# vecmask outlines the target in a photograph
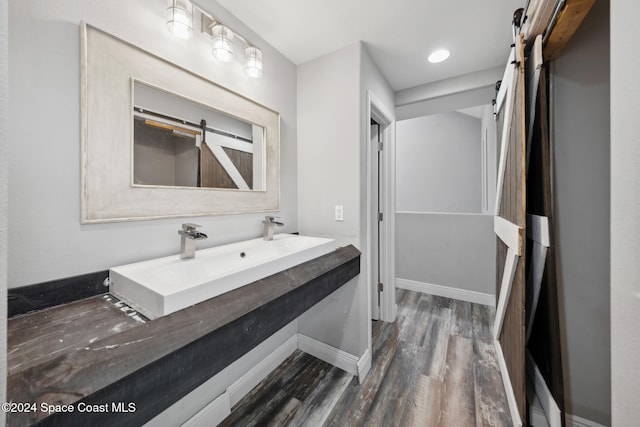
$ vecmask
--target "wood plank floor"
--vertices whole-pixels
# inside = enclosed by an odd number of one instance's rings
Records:
[[[398,320],[394,323],[373,322],[373,362],[372,369],[363,383],[359,384],[357,378],[298,350],[232,409],[232,414],[223,421],[222,426],[339,426],[358,427],[421,426],[510,426],[511,422],[506,398],[492,340],[493,309],[485,306],[403,290],[397,290]]]

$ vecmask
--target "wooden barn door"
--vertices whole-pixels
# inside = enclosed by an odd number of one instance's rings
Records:
[[[522,36],[518,36],[515,41],[496,102],[500,137],[500,154],[494,224],[494,230],[497,236],[497,293],[498,297],[494,327],[495,346],[503,377],[503,381],[509,402],[509,406],[514,426],[523,425],[523,418],[526,414],[525,331],[525,251],[524,238],[526,231],[526,157],[524,48]]]

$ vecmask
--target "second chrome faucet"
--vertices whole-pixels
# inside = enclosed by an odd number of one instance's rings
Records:
[[[261,222],[263,222],[263,239],[268,241],[273,240],[274,230],[274,226],[284,226],[284,223],[275,221],[276,217],[270,216],[265,216],[265,220]]]

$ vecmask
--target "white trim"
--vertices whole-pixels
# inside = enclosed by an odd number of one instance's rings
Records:
[[[522,425],[521,417],[520,417],[517,403],[510,379],[509,373],[506,364],[501,346],[498,340],[494,340],[494,344],[503,382],[504,387],[509,407],[513,425],[515,427],[521,427]]]
[[[274,370],[288,358],[292,354],[298,349],[298,336],[292,336],[271,353],[261,360],[258,364],[254,366],[241,377],[230,385],[227,389],[226,393],[228,393],[231,406],[233,406],[237,403]]]
[[[550,427],[562,427],[561,412],[554,398],[545,381],[534,360],[528,350],[526,350],[526,369],[529,380],[533,387],[536,395],[544,412],[547,421]]]
[[[501,286],[494,324],[494,338],[498,339],[501,332],[508,302],[510,295],[513,281],[519,257],[513,248],[509,247],[507,252],[505,262],[505,266],[502,278]]]
[[[359,375],[359,358],[349,353],[324,343],[302,334],[298,333],[297,336],[297,349],[326,362],[353,375]]]
[[[521,256],[523,249],[523,240],[522,236],[523,232],[522,228],[499,216],[494,216],[494,232],[509,248],[514,250],[518,256]]]
[[[515,48],[511,48],[508,56],[507,61],[503,75],[498,93],[496,97],[496,112],[500,112],[502,105],[504,101],[513,78],[513,66],[512,62],[515,61]]]
[[[225,418],[231,414],[231,406],[228,392],[225,392],[219,396],[181,425],[184,427],[202,427],[215,426],[222,422]]]
[[[369,372],[372,366],[372,355],[368,347],[363,354],[359,359],[357,363],[358,379],[361,385]]]
[[[481,186],[481,194],[482,212],[488,212],[489,208],[488,203],[488,194],[489,190],[488,175],[488,143],[487,139],[488,131],[485,127],[481,140],[481,175],[482,179]]]
[[[529,214],[527,216],[527,236],[528,238],[537,242],[546,247],[549,247],[550,245],[549,222],[547,217]]]
[[[566,427],[606,427],[605,425],[583,418],[573,415],[569,414],[565,414]],[[531,424],[532,427],[548,427],[549,425],[546,420],[544,413],[541,407],[530,404]]]
[[[253,123],[252,126],[252,139],[254,148],[253,157],[253,191],[264,191],[266,188],[266,161],[265,138],[266,129]]]
[[[574,415],[567,414],[565,418],[566,418],[566,427],[606,427],[605,425],[597,423],[597,422]]]
[[[378,154],[371,149],[370,119],[373,118],[379,123],[384,134],[383,138],[384,144],[382,159],[383,164],[380,190],[382,195],[381,208],[384,218],[382,225],[382,234],[383,238],[379,241],[381,257],[380,261],[381,271],[381,280],[384,285],[384,290],[380,294],[381,302],[380,306],[379,319],[386,322],[394,322],[396,317],[395,288],[395,214],[396,209],[395,186],[396,167],[395,162],[395,120],[394,116],[372,91],[368,89],[367,94],[364,139],[364,147],[366,166],[366,198],[365,203],[367,215],[366,226],[366,249],[365,282],[367,286],[369,320],[372,315],[371,302],[374,295],[372,287],[371,273],[372,259],[371,235],[373,226],[377,223],[377,214],[371,210],[372,192],[371,180],[372,176],[370,167],[374,153]],[[371,343],[369,338],[368,348],[371,352]],[[371,336],[370,328],[367,335]]]
[[[462,289],[453,287],[427,283],[400,278],[396,278],[396,286],[399,288],[427,294],[436,295],[448,298],[491,306],[495,308],[495,295]]]
[[[527,133],[526,150],[526,169],[528,173],[531,148],[533,134],[533,130],[536,114],[536,105],[541,69],[543,65],[542,46],[542,35],[538,35],[535,39],[534,43],[529,55],[528,67],[528,71],[530,78],[527,83],[528,87],[527,92],[527,107],[529,110],[529,117]]]

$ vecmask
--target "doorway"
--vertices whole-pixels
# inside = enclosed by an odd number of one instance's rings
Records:
[[[393,117],[375,97],[371,92],[369,92],[367,132],[367,200],[368,271],[372,319],[392,322],[396,319],[395,282],[395,155],[395,122]]]

